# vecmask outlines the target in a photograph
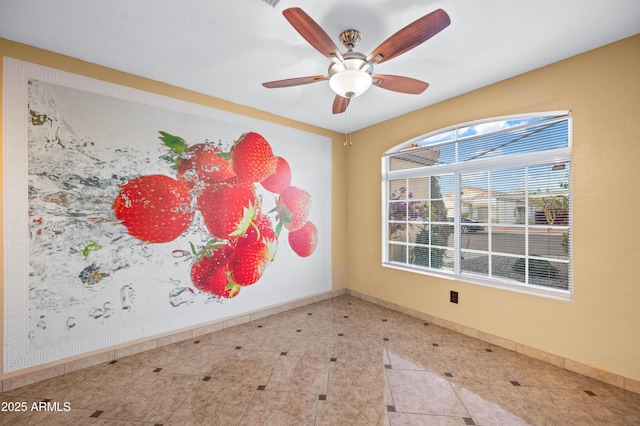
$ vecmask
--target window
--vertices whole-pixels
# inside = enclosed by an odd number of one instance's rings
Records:
[[[475,283],[558,297],[571,297],[571,118],[569,112],[563,111],[489,119],[447,128],[404,143],[386,152],[383,158],[383,265],[418,272],[448,277]]]

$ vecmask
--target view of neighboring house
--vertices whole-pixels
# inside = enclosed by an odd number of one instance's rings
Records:
[[[483,223],[506,224],[525,224],[525,197],[521,194],[498,192],[494,191],[490,192],[484,189],[468,186],[463,186],[460,200],[461,216]],[[449,213],[448,216],[452,217],[455,210],[454,192],[443,194],[443,199]],[[535,214],[535,209],[530,207],[530,212]]]
[[[525,224],[527,215],[526,199],[524,195],[516,192],[509,192],[491,191],[470,186],[463,186],[460,200],[461,216],[481,223],[504,224],[513,224],[520,225]],[[529,224],[542,225],[566,225],[568,220],[568,210],[560,206],[546,206],[543,202],[532,205],[531,200],[528,209]],[[448,217],[452,219],[455,206],[454,193],[450,192],[442,196],[448,213]]]

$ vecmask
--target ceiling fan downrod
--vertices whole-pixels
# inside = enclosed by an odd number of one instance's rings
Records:
[[[361,33],[357,30],[353,29],[349,29],[344,31],[340,35],[340,39],[343,44],[348,50],[348,51],[352,51],[361,40]]]

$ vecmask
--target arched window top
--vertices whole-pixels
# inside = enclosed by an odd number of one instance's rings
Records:
[[[464,123],[431,132],[398,145],[386,151],[384,155],[389,158],[389,171],[396,171],[428,166],[462,163],[475,160],[509,156],[569,147],[568,124],[569,111],[553,111],[548,112],[496,117]]]

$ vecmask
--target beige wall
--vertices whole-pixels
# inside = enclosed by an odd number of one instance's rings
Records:
[[[639,35],[354,133],[352,147],[344,148],[342,135],[277,117],[271,114],[23,45],[0,39],[0,55],[27,61],[293,127],[331,137],[333,141],[333,289],[347,288],[572,360],[640,381],[640,284],[635,273],[636,255],[640,254],[640,201],[635,196],[634,185],[640,182],[640,169],[636,164],[640,156],[640,39]],[[559,301],[404,272],[381,267],[381,189],[380,159],[383,151],[418,135],[450,125],[487,117],[559,109],[572,109],[574,121],[573,156],[574,284],[575,292],[573,301]],[[448,302],[449,289],[460,291],[460,303],[455,305]]]
[[[354,133],[347,163],[348,201],[348,288],[381,299],[584,364],[607,370],[634,380],[640,380],[640,282],[637,271],[640,260],[640,201],[636,188],[640,178],[640,36],[633,37],[469,93]],[[560,301],[390,269],[381,267],[381,154],[391,147],[430,131],[476,119],[521,113],[570,109],[573,114],[573,209],[574,297],[572,301]],[[459,291],[460,303],[456,305],[448,302],[450,289]]]
[[[344,136],[338,133],[281,118],[269,113],[257,110],[165,84],[91,64],[78,60],[9,41],[0,38],[0,56],[5,56],[70,72],[183,100],[287,126],[328,137],[332,139],[333,183],[332,181],[332,261],[333,269],[332,278],[333,290],[345,289],[347,272],[346,257],[346,189],[343,183],[346,179],[346,149],[343,144]],[[0,258],[3,258],[4,243],[4,228],[0,240]],[[4,328],[1,325],[3,313],[0,317],[0,334]],[[0,278],[4,286],[4,273],[1,273]],[[0,301],[4,295],[4,289],[0,293]],[[3,311],[4,303],[0,304],[0,311]],[[0,109],[0,127],[2,122]]]

